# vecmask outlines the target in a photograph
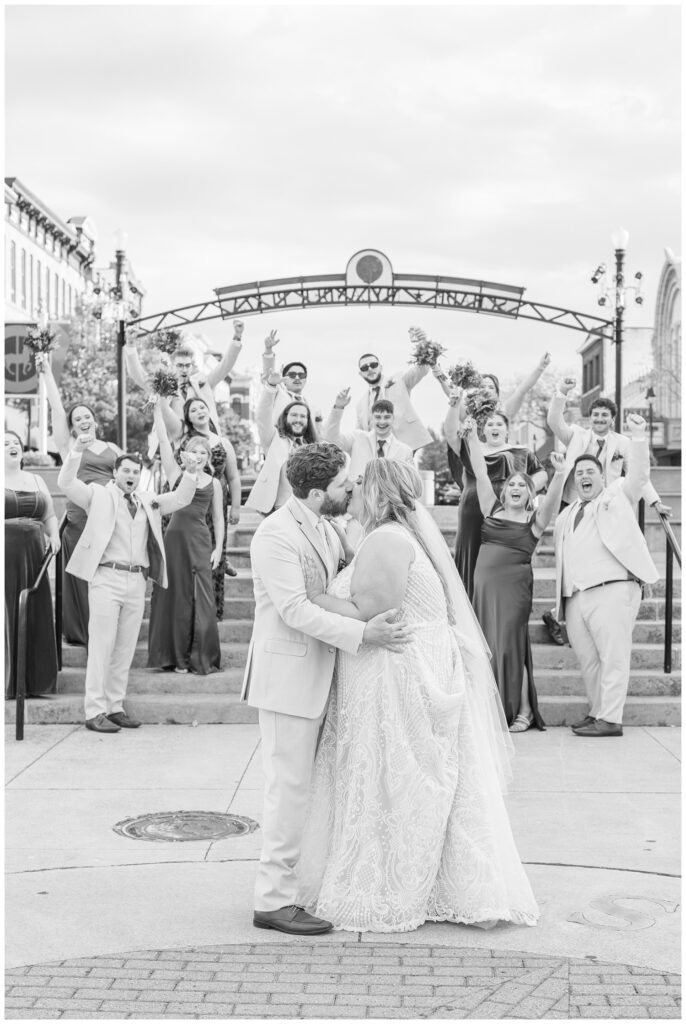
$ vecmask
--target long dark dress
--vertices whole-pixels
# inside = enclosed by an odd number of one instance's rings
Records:
[[[463,488],[459,506],[455,555],[455,562],[470,600],[474,599],[474,572],[481,542],[481,529],[483,521],[477,493],[476,484],[467,446],[461,440],[459,456],[448,446],[448,461],[454,480]],[[497,494],[500,486],[512,472],[522,472],[531,475],[544,468],[539,460],[529,449],[517,445],[506,450],[488,454],[484,452],[489,478]]]
[[[164,536],[168,581],[168,588],[154,586],[151,605],[148,667],[187,668],[199,674],[206,674],[220,668],[220,649],[210,562],[212,547],[206,516],[212,505],[213,481],[203,488],[197,488],[191,504],[173,512]]]
[[[530,560],[539,540],[532,531],[533,516],[528,522],[521,523],[496,517],[493,513],[501,507],[497,501],[490,515],[484,519],[481,534],[481,542],[474,574],[473,606],[491,651],[493,667],[508,725],[512,725],[520,709],[521,689],[524,668],[527,673],[529,698],[533,714],[533,724],[540,729],[546,728],[539,712],[533,674],[532,654],[528,626],[533,596],[533,574]]]
[[[47,509],[47,498],[42,492],[5,490],[5,670],[6,698],[15,698],[16,692],[18,605],[20,592],[35,583],[45,552],[45,546],[41,520]],[[46,574],[37,592],[29,602],[27,623],[28,629],[26,693],[32,695],[57,692],[57,654],[52,603],[49,581]]]
[[[86,646],[88,641],[89,604],[88,599],[88,583],[67,572],[66,567],[86,524],[87,512],[75,503],[68,501],[66,509],[67,521],[62,537],[62,625],[63,638],[70,644]],[[104,485],[111,481],[115,462],[118,455],[118,450],[108,445],[100,454],[87,449],[83,454],[77,474],[77,478],[85,483],[96,483]]]
[[[227,453],[222,443],[218,443],[211,449],[211,462],[215,477],[219,482],[222,488],[222,505],[224,521],[224,538],[221,556],[218,566],[213,570],[212,575],[216,606],[216,617],[218,621],[222,621],[224,616],[224,607],[227,531],[226,525],[229,502],[229,489],[225,474],[225,469],[227,458]],[[214,527],[210,509],[208,513],[207,520],[213,547],[215,542]]]

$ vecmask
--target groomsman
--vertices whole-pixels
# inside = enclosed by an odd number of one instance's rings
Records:
[[[394,414],[394,404],[386,399],[381,399],[374,403],[371,412],[372,430],[355,429],[346,435],[341,432],[341,420],[344,409],[350,402],[350,389],[346,388],[339,392],[330,414],[323,428],[323,438],[338,445],[351,456],[349,471],[350,477],[353,481],[362,475],[368,462],[375,458],[383,457],[392,458],[400,461],[413,462],[413,452],[410,447],[397,439],[393,434]]]
[[[178,432],[179,422],[183,423],[183,411],[186,400],[196,398],[201,399],[208,407],[215,432],[219,433],[219,420],[214,395],[215,389],[228,375],[240,356],[244,326],[242,320],[233,321],[234,333],[233,339],[220,361],[205,374],[197,373],[194,350],[187,345],[180,345],[172,355],[172,366],[179,383],[178,393],[170,399],[168,407],[162,409],[165,424],[171,436],[176,436]],[[149,389],[149,379],[133,341],[128,341],[124,348],[124,353],[127,371],[135,383],[144,390]]]
[[[573,473],[577,498],[557,518],[554,533],[557,575],[556,590],[558,613],[565,617],[570,643],[579,662],[589,702],[588,715],[571,727],[577,735],[585,737],[621,736],[623,713],[629,682],[633,630],[641,600],[641,582],[652,583],[658,579],[658,573],[636,519],[634,507],[649,481],[649,454],[644,420],[637,416],[628,416],[630,455],[627,475],[605,486],[601,463],[595,454],[583,453],[576,458]]]
[[[367,353],[359,357],[358,366],[360,375],[368,386],[367,392],[358,402],[356,407],[357,421],[357,428],[368,432],[373,426],[372,409],[376,402],[382,399],[389,399],[394,405],[394,419],[393,430],[397,439],[407,445],[414,451],[430,443],[433,439],[412,404],[409,392],[428,374],[430,367],[426,365],[412,365],[404,371],[384,377],[381,361],[375,354]],[[440,378],[440,367],[433,367],[434,375]]]
[[[276,423],[284,409],[287,405],[294,401],[302,402],[310,411],[312,420],[317,428],[322,421],[322,415],[320,411],[312,406],[308,397],[304,395],[304,389],[307,383],[308,373],[306,365],[299,361],[292,361],[283,365],[273,408],[273,422]],[[276,330],[272,330],[265,339],[262,360],[263,371],[262,376],[263,382],[275,374],[275,355],[273,350],[280,340],[277,336]]]
[[[112,482],[106,485],[86,484],[76,477],[83,453],[92,440],[84,435],[77,439],[73,450],[67,457],[58,476],[58,485],[70,499],[88,512],[85,528],[66,567],[66,571],[88,582],[90,615],[85,691],[85,725],[88,730],[105,733],[119,732],[121,728],[138,728],[141,723],[125,712],[123,704],[144,610],[147,576],[163,587],[167,586],[166,560],[161,528],[161,516],[188,505],[194,497],[196,456],[188,451],[184,457],[187,469],[175,491],[159,495],[138,490],[141,473],[141,459],[137,454],[125,453],[116,458]]]

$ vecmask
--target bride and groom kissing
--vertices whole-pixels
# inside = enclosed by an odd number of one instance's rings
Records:
[[[255,595],[255,617],[242,696],[258,708],[264,773],[263,842],[255,889],[254,925],[297,935],[323,934],[331,929],[389,932],[412,930],[429,920],[490,926],[498,920],[534,925],[539,911],[516,850],[502,796],[512,748],[483,637],[442,535],[420,501],[422,483],[413,465],[379,457],[368,464],[360,487],[348,480],[347,455],[335,444],[321,442],[293,450],[285,471],[294,496],[258,527],[250,549]],[[365,534],[354,556],[330,519],[348,511],[361,521]]]

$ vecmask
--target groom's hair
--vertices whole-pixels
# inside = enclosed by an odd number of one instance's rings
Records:
[[[295,497],[305,500],[312,489],[325,490],[347,463],[346,453],[338,445],[328,442],[318,442],[296,448],[289,457],[286,466],[286,476]]]

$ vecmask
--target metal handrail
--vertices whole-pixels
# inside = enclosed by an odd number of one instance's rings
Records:
[[[25,588],[20,592],[18,604],[16,637],[17,645],[16,692],[16,715],[15,740],[24,740],[24,717],[26,693],[26,680],[28,641],[28,612],[30,599],[38,590],[44,578],[50,563],[55,554],[49,547],[45,553],[35,581],[30,588]],[[61,668],[61,631],[59,640],[56,632],[58,667]],[[65,514],[59,524],[59,536],[62,536],[67,519]],[[60,626],[61,630],[61,580],[60,582]],[[57,624],[57,608],[55,615]]]
[[[665,586],[665,623],[664,670],[665,674],[670,674],[672,670],[673,603],[673,592],[674,588],[673,575],[673,562],[675,557],[680,568],[682,563],[680,548],[666,514],[659,512],[658,515],[666,537]]]

